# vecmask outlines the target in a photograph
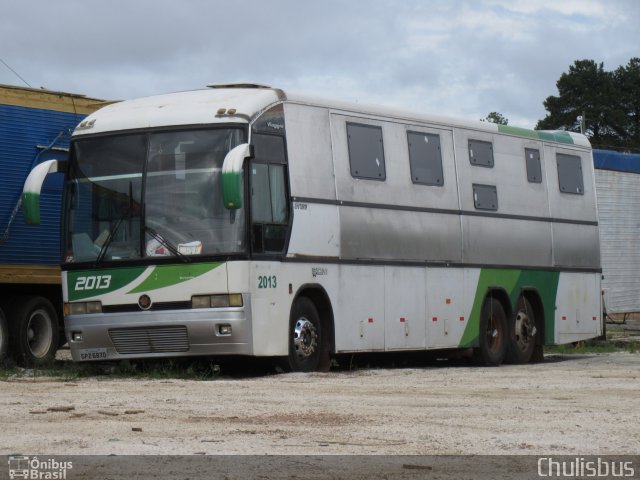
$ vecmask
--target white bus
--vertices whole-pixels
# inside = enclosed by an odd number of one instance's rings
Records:
[[[236,84],[120,102],[93,113],[74,130],[69,163],[50,161],[34,169],[25,186],[24,203],[27,219],[38,221],[38,191],[47,172],[66,171],[62,258],[65,328],[74,361],[136,358],[235,355],[282,357],[293,371],[327,370],[332,355],[344,353],[462,349],[473,352],[480,364],[523,363],[541,359],[543,346],[593,338],[601,335],[600,256],[592,155],[588,139],[575,133],[535,131],[481,122],[469,122],[294,95],[262,85]]]

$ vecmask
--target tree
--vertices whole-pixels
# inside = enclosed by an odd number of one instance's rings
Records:
[[[621,66],[613,73],[619,92],[620,103],[625,115],[625,128],[627,139],[625,146],[632,149],[640,150],[640,58],[631,58],[627,66]]]
[[[593,146],[603,148],[640,149],[640,72],[640,59],[632,58],[627,66],[618,68],[615,72],[605,71],[603,63],[597,64],[592,60],[577,60],[570,67],[568,72],[562,74],[556,84],[559,96],[548,96],[544,103],[545,109],[549,112],[546,117],[538,122],[536,129],[564,130],[580,132],[582,120],[585,128],[583,133],[589,137]]]
[[[492,123],[504,125],[508,125],[509,120],[500,113],[494,111],[489,113],[485,119],[481,119],[481,121],[484,121]]]

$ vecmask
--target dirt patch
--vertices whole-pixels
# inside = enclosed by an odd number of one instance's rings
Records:
[[[635,454],[640,451],[640,354],[619,353],[596,355],[547,357],[543,364],[482,368],[440,364],[421,368],[377,369],[321,374],[287,374],[205,381],[91,378],[65,383],[52,379],[19,379],[0,382],[0,424],[4,426],[0,442],[1,454],[205,454],[498,454]]]

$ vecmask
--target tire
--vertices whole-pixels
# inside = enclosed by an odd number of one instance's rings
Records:
[[[8,346],[8,327],[7,323],[6,318],[2,309],[0,309],[0,366],[6,357]]]
[[[26,366],[37,366],[53,362],[58,347],[59,329],[58,317],[50,301],[43,297],[18,297],[13,305],[11,313],[11,342],[13,354],[17,363]]]
[[[486,366],[498,366],[503,362],[507,348],[507,324],[505,312],[500,302],[496,298],[488,297],[485,301],[481,310],[479,334],[479,346],[474,351],[474,360],[476,364]]]
[[[530,302],[524,297],[519,297],[515,314],[509,323],[509,332],[507,350],[505,361],[509,363],[518,364],[524,364],[530,362],[536,347],[536,341],[539,330],[535,314]]]
[[[299,372],[328,371],[330,362],[326,328],[322,323],[314,303],[308,297],[299,297],[294,301],[291,312],[289,326],[289,345],[288,364],[289,370]]]

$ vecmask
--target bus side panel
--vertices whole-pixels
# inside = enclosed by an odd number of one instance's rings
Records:
[[[596,206],[592,159],[590,153],[581,148],[581,150],[545,145],[545,155],[546,179],[549,186],[549,194],[550,216],[556,219],[567,219],[594,223],[598,221]],[[600,253],[598,227],[594,225],[583,225],[560,223],[553,223],[553,232],[554,265],[564,267],[582,267],[600,269]],[[583,194],[564,193],[560,191],[558,175],[557,154],[576,156],[580,157],[584,189]]]
[[[293,206],[294,218],[287,256],[292,257],[313,257],[338,258],[340,253],[340,226],[338,206],[301,202],[294,202]]]
[[[339,265],[337,302],[334,308],[336,349],[343,352],[354,351],[383,351],[385,347],[385,267]]]
[[[251,305],[253,336],[253,354],[257,356],[283,356],[288,354],[288,333],[291,299],[286,298],[287,283],[292,275],[287,275],[286,264],[279,262],[266,261],[249,263],[248,274],[249,291],[251,292]]]
[[[331,127],[337,199],[348,204],[339,207],[341,259],[436,261],[462,262],[462,252],[457,183],[453,158],[453,143],[451,131],[371,118],[331,114]],[[354,178],[351,173],[347,127],[348,122],[382,129],[385,169],[385,181],[363,178]],[[408,132],[421,132],[438,135],[440,139],[444,184],[439,186],[412,183],[408,147]]]
[[[600,299],[600,274],[566,273],[561,273],[558,286],[557,307],[555,314],[555,343],[560,344],[578,341],[596,337],[602,334]]]
[[[336,200],[336,192],[332,156],[330,124],[328,110],[325,108],[321,108],[285,103],[284,107],[285,111],[287,135],[287,144],[291,193],[292,197],[303,197],[328,200]]]
[[[600,267],[599,233],[597,226],[556,223],[553,228],[554,261],[556,266],[565,267],[575,267],[596,268]]]
[[[425,269],[420,267],[398,267],[386,266],[385,271],[385,350],[401,350],[422,349],[426,348],[426,327],[425,323],[426,311],[426,297],[427,293]]]
[[[545,222],[537,222],[522,220],[468,216],[462,216],[464,238],[465,262],[481,265],[502,265],[546,267],[551,266],[552,258],[551,233],[550,224]]]
[[[469,280],[465,280],[465,270],[460,268],[427,268],[426,273],[427,282],[428,308],[426,321],[427,325],[427,348],[448,348],[457,347],[464,331],[469,309],[465,305],[465,290],[464,286]]]
[[[499,265],[549,267],[552,263],[551,224],[547,221],[538,221],[527,219],[499,218],[500,215],[507,215],[548,219],[549,213],[546,182],[528,182],[526,167],[525,148],[536,149],[542,154],[542,143],[523,138],[464,129],[455,129],[456,161],[458,171],[461,211],[468,213],[461,216],[465,262],[480,265]],[[470,145],[472,141],[490,142],[494,165],[489,167],[470,163]],[[473,185],[496,187],[497,204],[488,206],[477,205]]]
[[[347,259],[405,260],[455,262],[461,262],[460,218],[456,215],[435,213],[401,211],[343,206],[340,211],[341,257]]]

